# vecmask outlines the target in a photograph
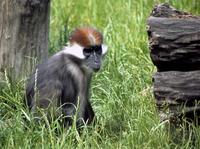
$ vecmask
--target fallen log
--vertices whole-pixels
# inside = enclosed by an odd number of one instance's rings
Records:
[[[166,4],[162,4],[155,7],[152,12],[147,22],[148,26],[148,33],[150,49],[150,55],[153,62],[155,66],[157,66],[158,71],[166,71],[171,70],[188,71],[197,69],[200,70],[200,17],[196,16],[193,16],[188,13],[179,11],[172,7]]]
[[[194,16],[189,13],[177,10],[167,4],[161,4],[156,6],[155,6],[147,22],[148,27],[147,30],[149,40],[150,52],[150,56],[154,64],[157,68],[157,72],[153,75],[153,92],[156,100],[156,104],[158,109],[161,120],[168,120],[176,123],[184,117],[188,120],[195,121],[200,124],[200,56],[200,16]]]
[[[185,102],[183,103],[191,104],[195,102],[195,100],[200,100],[200,72],[199,70],[197,71],[190,71],[186,72],[176,71],[156,72],[153,77],[153,83],[154,87],[153,89],[155,98],[156,98],[158,104],[160,105],[164,103],[173,104],[177,104]]]

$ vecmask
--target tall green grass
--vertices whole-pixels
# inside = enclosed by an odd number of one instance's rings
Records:
[[[86,127],[83,131],[82,136],[78,134],[74,127],[67,129],[62,129],[56,121],[50,124],[48,122],[41,124],[35,124],[32,120],[31,116],[23,106],[24,81],[11,85],[8,78],[4,83],[4,87],[0,92],[0,148],[70,148],[109,148],[191,148],[191,145],[195,145],[196,149],[200,147],[200,143],[198,142],[200,130],[198,128],[194,128],[197,141],[192,143],[192,138],[181,137],[182,142],[178,144],[171,142],[163,123],[159,123],[158,113],[156,112],[155,103],[152,93],[152,74],[156,71],[150,59],[146,29],[146,21],[154,5],[163,2],[167,2],[179,9],[191,12],[194,14],[200,14],[200,0],[103,0],[52,0],[51,5],[50,34],[50,53],[52,54],[59,50],[67,42],[69,33],[76,27],[89,25],[97,28],[103,32],[105,41],[109,48],[109,52],[105,59],[104,68],[98,73],[94,75],[91,92],[91,101],[98,119],[98,123],[94,126]],[[25,118],[26,122],[22,119]]]

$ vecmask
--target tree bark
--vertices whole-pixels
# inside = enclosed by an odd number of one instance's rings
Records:
[[[11,78],[15,80],[23,77],[27,75],[30,71],[34,65],[35,60],[40,61],[46,59],[48,54],[48,38],[49,28],[50,6],[50,0],[1,0],[0,3],[0,73],[4,73],[6,71]]]
[[[166,120],[167,118],[171,122],[176,123],[178,119],[184,117],[187,119],[192,121],[194,120],[200,123],[200,66],[200,17],[196,16],[193,16],[189,13],[177,10],[167,4],[162,4],[155,6],[147,22],[148,24],[148,33],[150,49],[150,55],[152,60],[158,71],[154,74],[153,79],[153,83],[154,87],[153,90],[161,120]]]
[[[148,20],[148,32],[150,43],[150,47],[151,51],[150,55],[154,64],[156,65],[159,71],[177,70],[182,71],[187,71],[191,70],[200,69],[200,17],[190,15],[189,13],[179,11],[170,6],[165,4],[166,5],[160,5],[154,8],[151,15]]]
[[[178,103],[186,103],[190,104],[195,102],[195,100],[200,99],[200,72],[199,70],[197,71],[190,71],[186,72],[176,71],[156,72],[153,77],[154,87],[154,94],[158,104],[169,103],[167,104]]]

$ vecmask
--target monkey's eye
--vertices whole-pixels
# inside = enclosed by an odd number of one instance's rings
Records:
[[[100,46],[96,46],[94,49],[97,54],[101,55],[102,53],[102,47]]]
[[[90,48],[84,48],[83,50],[83,54],[86,56],[90,56],[91,52],[92,54],[92,49]]]

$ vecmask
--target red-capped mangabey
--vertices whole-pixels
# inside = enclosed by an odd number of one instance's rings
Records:
[[[52,110],[56,117],[61,116],[62,113],[65,117],[64,122],[65,125],[71,125],[72,121],[71,117],[75,115],[77,110],[77,124],[79,125],[85,123],[90,124],[94,117],[94,113],[89,100],[89,91],[90,83],[93,71],[97,71],[101,68],[102,59],[107,51],[107,47],[103,43],[103,37],[101,33],[95,29],[90,27],[81,27],[74,30],[71,35],[69,41],[69,45],[51,57],[45,62],[37,66],[35,71],[28,81],[26,91],[26,103],[30,110],[37,114],[38,108],[47,109],[46,113],[48,117]]]

